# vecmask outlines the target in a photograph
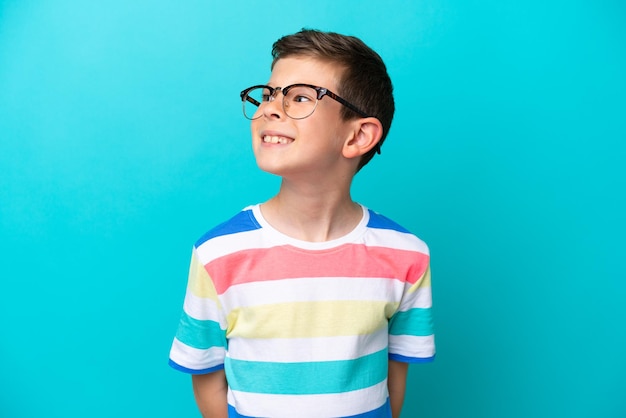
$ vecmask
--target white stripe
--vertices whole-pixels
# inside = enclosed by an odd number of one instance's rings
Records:
[[[435,355],[435,350],[434,335],[426,336],[391,335],[389,335],[389,353],[401,355],[406,357],[427,358],[431,357]]]
[[[170,359],[179,365],[192,370],[201,370],[213,367],[215,367],[224,363],[225,353],[225,349],[222,347],[214,347],[204,350],[191,347],[174,338],[170,352]]]
[[[196,250],[201,263],[205,265],[214,260],[232,253],[246,250],[268,248],[276,244],[266,239],[262,229],[256,229],[254,230],[234,233],[213,238],[201,244]]]
[[[241,360],[277,362],[306,362],[348,360],[375,353],[386,348],[388,343],[388,329],[384,327],[370,335],[349,336],[281,339],[233,339],[229,341],[228,356],[234,359]]]
[[[365,238],[367,246],[378,246],[401,250],[420,252],[429,256],[429,250],[426,243],[411,233],[406,233],[387,229],[369,228],[368,233]]]
[[[226,328],[225,322],[221,316],[216,302],[212,299],[199,297],[188,291],[185,297],[183,307],[185,313],[194,318],[200,320],[211,320],[219,323],[222,329]]]
[[[228,403],[236,408],[239,413],[245,415],[278,418],[324,418],[355,415],[374,410],[382,406],[388,398],[387,380],[365,389],[335,394],[307,395],[282,395],[260,394],[228,390]]]
[[[430,285],[429,287],[418,288],[417,290],[409,294],[406,294],[404,299],[403,299],[398,311],[405,311],[409,310],[413,308],[428,308],[432,307],[432,293]]]
[[[378,301],[394,303],[399,303],[405,286],[401,281],[387,278],[347,278],[325,277],[323,278],[307,278],[289,279],[247,283],[231,286],[220,298],[224,307],[228,310],[238,307],[248,307],[263,304],[287,303],[293,302],[334,301]]]
[[[253,211],[262,228],[219,236],[213,238],[201,244],[196,250],[200,261],[205,265],[215,259],[240,251],[270,248],[276,245],[292,244],[297,247],[306,249],[317,250],[332,248],[345,243],[362,243],[369,246],[377,246],[395,249],[420,252],[429,255],[429,250],[425,242],[412,234],[388,229],[367,228],[367,233],[363,237],[364,241],[357,238],[369,219],[368,211],[364,211],[364,217],[358,227],[346,236],[336,240],[315,243],[293,239],[280,233],[269,226],[262,217],[257,207]]]

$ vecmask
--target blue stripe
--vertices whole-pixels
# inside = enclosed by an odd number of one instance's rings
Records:
[[[389,397],[384,405],[374,410],[364,413],[347,417],[345,418],[390,418],[392,417],[390,404]]]
[[[176,334],[177,339],[188,346],[198,349],[208,349],[212,347],[226,347],[226,331],[221,329],[219,323],[211,320],[199,320],[194,318],[183,312],[179,324]]]
[[[434,333],[433,317],[431,308],[414,308],[407,311],[396,312],[389,321],[389,335],[395,335],[428,336]]]
[[[393,230],[404,233],[411,233],[408,230],[386,217],[368,209],[370,219],[367,226],[371,228],[386,229]]]
[[[229,220],[215,227],[206,233],[196,242],[195,246],[196,248],[205,242],[213,238],[226,235],[260,229],[261,225],[257,221],[253,215],[252,210],[248,209],[240,212]]]
[[[405,363],[410,363],[414,364],[419,363],[429,363],[434,361],[435,357],[434,355],[430,357],[421,358],[415,357],[409,357],[396,354],[389,354],[389,359],[395,361]]]
[[[386,348],[377,352],[354,359],[329,361],[285,363],[249,361],[233,359],[227,356],[225,360],[225,366],[229,387],[234,390],[246,392],[291,395],[306,395],[339,393],[367,388],[375,385],[387,379],[388,363],[388,353]]]
[[[220,370],[224,369],[224,364],[223,364],[209,368],[201,369],[198,370],[194,369],[190,369],[180,365],[169,358],[169,365],[173,368],[179,371],[190,374],[208,374]]]
[[[237,412],[235,408],[232,405],[228,404],[228,418],[255,418],[255,417],[244,415],[241,414]]]
[[[381,407],[374,410],[363,413],[357,415],[353,415],[348,417],[342,417],[345,418],[392,418],[391,409],[389,399],[387,399],[386,403],[381,406]],[[228,407],[228,418],[257,418],[251,416],[243,415],[237,412],[235,408],[229,404]],[[299,411],[293,411],[291,416],[297,416]]]

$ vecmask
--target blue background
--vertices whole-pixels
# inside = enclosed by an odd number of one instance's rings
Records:
[[[428,241],[432,251],[438,358],[435,364],[412,366],[403,417],[626,417],[626,277],[624,273],[626,100],[626,8],[622,1],[520,1],[426,0],[417,2],[253,1],[23,1],[0,1],[0,417],[197,417],[188,377],[167,367],[168,351],[180,313],[192,243],[204,231],[249,204],[267,200],[276,190],[279,180],[256,169],[249,145],[249,125],[240,112],[239,90],[269,78],[270,47],[277,38],[306,26],[358,35],[386,60],[396,89],[397,115],[383,152],[355,178],[354,199],[394,219]]]

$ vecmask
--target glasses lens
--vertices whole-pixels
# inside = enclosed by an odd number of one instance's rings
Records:
[[[254,119],[258,118],[261,114],[259,110],[259,106],[265,101],[267,101],[270,93],[267,89],[261,88],[254,88],[248,92],[246,96],[244,96],[243,101],[243,111],[246,118],[250,119]]]
[[[314,111],[317,105],[317,91],[311,87],[301,86],[294,86],[288,90],[287,94],[283,97],[283,107],[286,113],[290,118],[297,119],[302,119],[311,115]]]

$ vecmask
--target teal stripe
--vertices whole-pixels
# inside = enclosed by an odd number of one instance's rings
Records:
[[[389,331],[390,335],[428,336],[434,334],[432,313],[430,308],[414,308],[407,311],[399,312],[393,315],[389,322]]]
[[[191,347],[198,349],[207,349],[213,347],[226,347],[226,343],[225,330],[222,330],[217,322],[210,320],[199,320],[192,317],[183,312],[176,335],[178,340]]]
[[[290,363],[261,362],[238,360],[227,357],[225,363],[226,376],[231,389],[246,392],[293,395],[330,394],[362,389],[378,384],[386,379],[388,366],[388,351],[384,350],[352,360]]]

